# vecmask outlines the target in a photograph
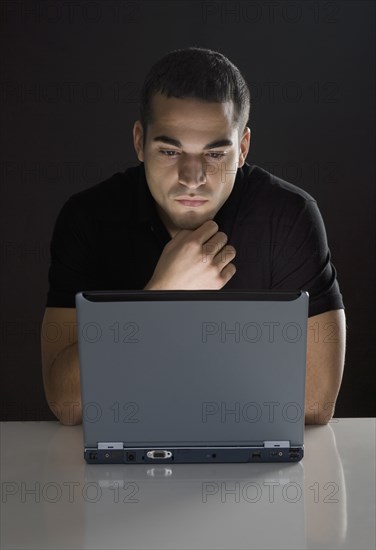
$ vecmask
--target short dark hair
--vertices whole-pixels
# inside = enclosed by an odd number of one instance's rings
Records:
[[[144,81],[140,95],[139,114],[144,132],[144,146],[146,141],[147,126],[152,122],[151,101],[152,96],[159,92],[167,97],[184,98],[196,98],[208,101],[221,103],[232,100],[234,104],[234,117],[233,124],[238,126],[240,138],[248,122],[250,107],[250,92],[248,86],[238,68],[220,52],[198,47],[188,47],[190,48],[173,50],[165,55],[154,64],[149,71]]]

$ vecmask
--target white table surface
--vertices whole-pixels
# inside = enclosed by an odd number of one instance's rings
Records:
[[[146,466],[142,465],[86,465],[83,459],[82,426],[66,427],[57,422],[1,422],[1,549],[243,549],[247,548],[268,549],[340,548],[375,549],[375,418],[357,419],[335,419],[326,426],[307,426],[305,434],[305,457],[299,464],[238,464]]]

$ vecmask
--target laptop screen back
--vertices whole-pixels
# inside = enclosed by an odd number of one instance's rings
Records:
[[[266,440],[290,441],[292,445],[301,445],[303,441],[308,296],[307,292],[203,291],[131,291],[101,292],[79,292],[76,296],[85,446],[91,446],[103,441],[122,442],[127,446],[214,446],[262,444]]]

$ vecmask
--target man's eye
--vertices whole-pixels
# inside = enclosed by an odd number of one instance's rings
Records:
[[[210,153],[208,154],[212,157],[210,158],[216,159],[216,160],[221,158],[225,156],[225,153]]]
[[[174,157],[179,154],[178,152],[171,150],[160,150],[160,153],[165,156],[170,157]],[[217,160],[224,157],[225,155],[225,153],[215,152],[208,153],[208,157],[209,156],[214,159]]]
[[[161,153],[166,156],[171,157],[175,156],[176,151],[168,150],[160,150],[160,154]],[[170,154],[171,153],[173,154]]]

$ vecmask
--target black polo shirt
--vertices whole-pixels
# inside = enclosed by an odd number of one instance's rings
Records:
[[[148,188],[143,162],[121,173],[116,173],[109,179],[71,196],[60,209],[54,228],[50,247],[51,261],[48,277],[49,285],[46,307],[75,307],[75,294],[82,290],[143,289],[150,279],[164,247],[171,238],[157,213],[154,200]],[[300,289],[309,291],[309,316],[344,307],[326,236],[325,227],[315,199],[302,189],[271,174],[260,167],[246,163],[238,169],[232,192],[214,219],[238,253],[233,261],[238,271],[222,289]]]

